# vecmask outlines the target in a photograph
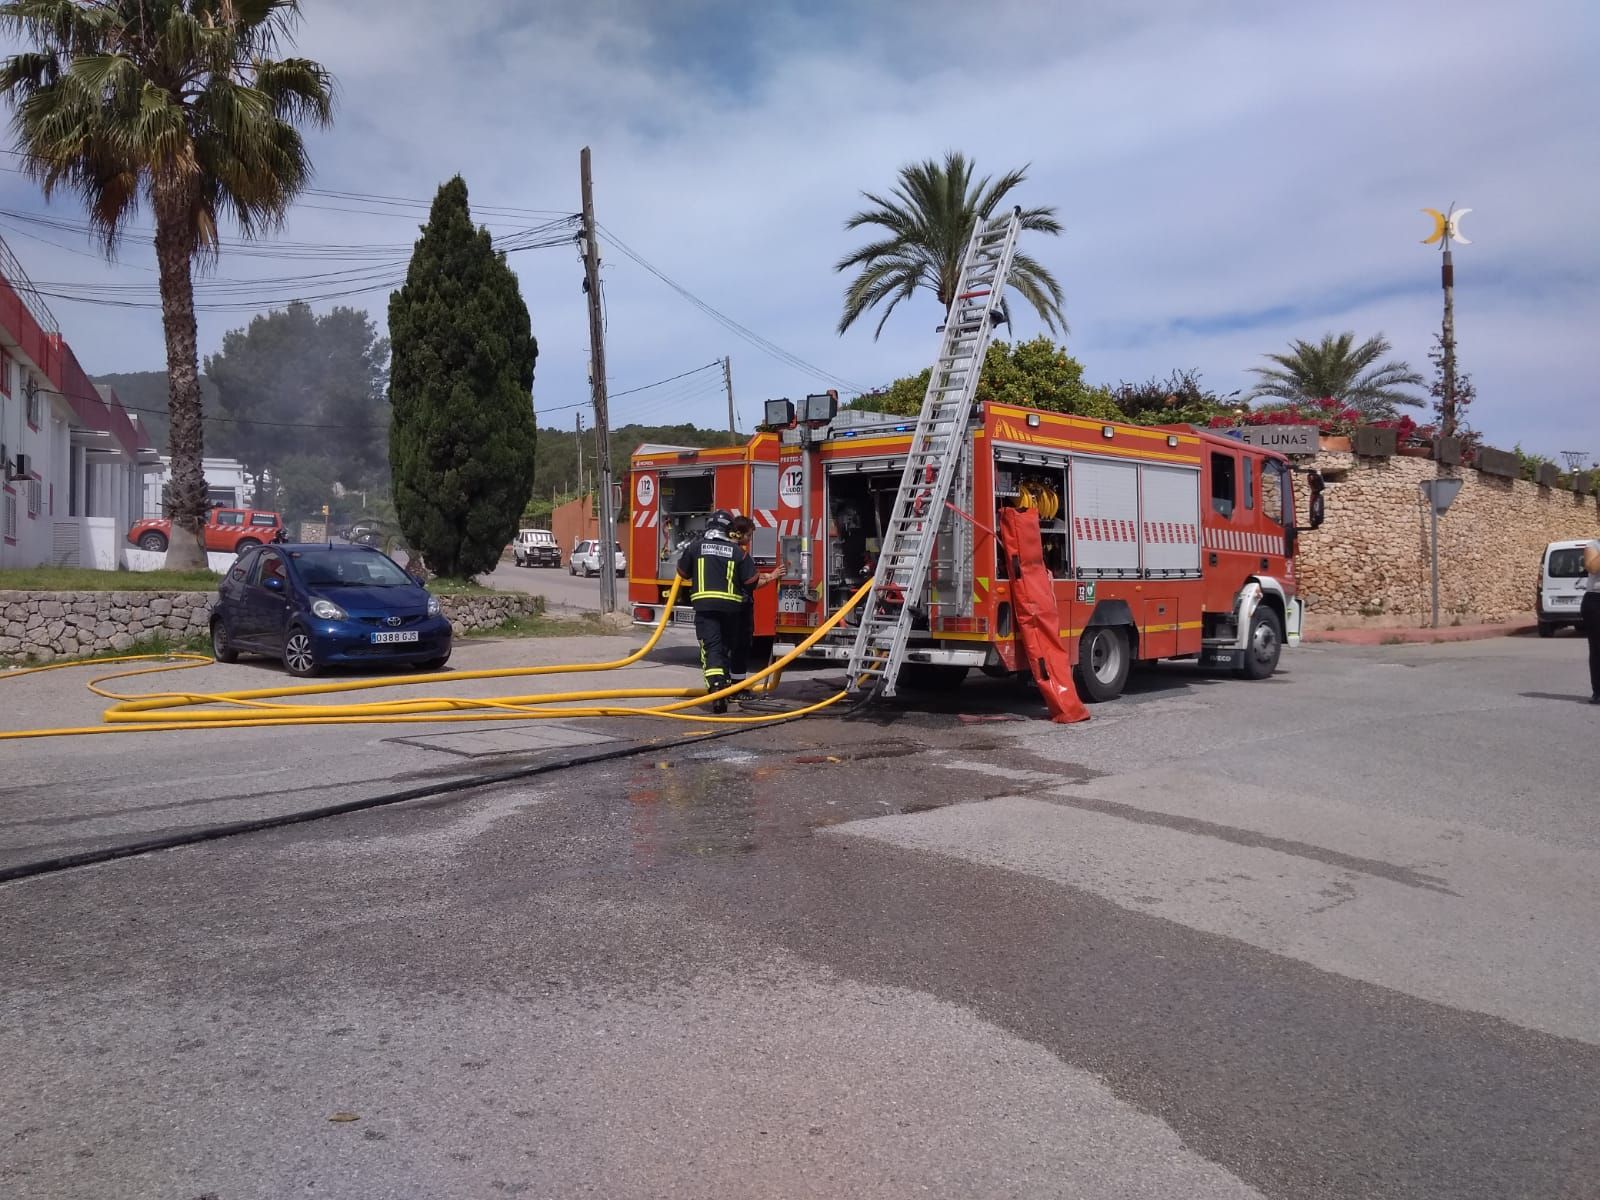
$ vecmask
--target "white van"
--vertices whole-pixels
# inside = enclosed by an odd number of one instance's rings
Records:
[[[1542,558],[1536,604],[1539,636],[1550,637],[1562,626],[1577,626],[1581,624],[1580,608],[1583,592],[1580,582],[1585,576],[1583,553],[1587,540],[1566,540],[1549,543]]]

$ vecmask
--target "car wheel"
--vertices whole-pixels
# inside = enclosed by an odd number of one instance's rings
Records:
[[[210,627],[212,656],[217,662],[228,664],[236,662],[239,654],[230,644],[227,638],[224,622],[220,616],[213,616]]]
[[[236,543],[234,551],[236,555],[241,555],[261,545],[261,542],[252,538],[243,538]]]
[[[1252,617],[1243,662],[1237,669],[1239,675],[1248,679],[1259,680],[1268,678],[1276,671],[1281,653],[1283,637],[1280,621],[1275,611],[1263,606],[1258,608]]]
[[[568,574],[575,577],[577,573],[575,564],[569,562],[568,567]]]
[[[316,675],[319,670],[311,637],[303,628],[295,626],[290,628],[285,639],[283,654],[283,663],[288,673],[297,677],[310,677]]]
[[[162,552],[167,549],[168,541],[166,537],[158,532],[150,532],[141,536],[138,543],[140,549],[151,552]]]
[[[1550,638],[1554,636],[1556,632],[1556,627],[1554,623],[1550,622],[1540,621],[1538,624],[1538,636],[1542,638]]]
[[[1074,678],[1084,699],[1091,702],[1102,702],[1116,699],[1123,692],[1131,667],[1131,657],[1127,633],[1121,626],[1097,626],[1086,629],[1080,641],[1079,661],[1074,670]]]

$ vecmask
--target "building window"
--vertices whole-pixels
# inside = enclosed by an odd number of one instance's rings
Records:
[[[3,513],[0,513],[0,531],[6,541],[15,543],[17,531],[17,510],[15,493],[8,486],[4,489],[3,502]]]
[[[0,394],[9,397],[11,393],[12,358],[9,352],[0,349]]]
[[[29,427],[36,431],[41,428],[43,421],[43,407],[42,392],[33,378],[29,375],[24,385],[25,391],[26,417]]]
[[[29,518],[35,518],[39,516],[42,506],[42,486],[39,478],[34,478],[27,481],[28,512]]]

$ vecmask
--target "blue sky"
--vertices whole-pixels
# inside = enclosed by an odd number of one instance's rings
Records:
[[[961,148],[989,172],[1031,163],[1019,201],[1057,206],[1066,234],[1029,245],[1066,287],[1070,347],[1092,381],[1116,383],[1193,367],[1219,393],[1247,386],[1262,354],[1327,332],[1384,333],[1419,371],[1440,318],[1438,260],[1421,207],[1471,206],[1456,259],[1459,359],[1479,387],[1471,420],[1496,445],[1600,453],[1600,397],[1588,357],[1600,315],[1600,80],[1590,61],[1600,36],[1596,6],[1579,2],[1293,4],[1132,0],[1125,3],[725,3],[720,0],[604,0],[579,6],[503,0],[305,0],[299,50],[324,62],[341,81],[337,126],[311,137],[320,189],[425,199],[452,173],[464,174],[476,206],[576,212],[578,150],[593,147],[599,219],[647,261],[720,311],[815,368],[815,376],[735,336],[617,250],[605,249],[612,387],[625,390],[730,356],[742,427],[751,426],[765,397],[817,390],[831,377],[870,387],[923,367],[937,348],[932,297],[902,305],[876,342],[870,320],[841,337],[834,333],[844,281],[831,265],[859,241],[841,228],[865,189],[887,189],[901,164]],[[546,423],[567,427],[586,398],[587,334],[577,255],[565,246],[514,255],[540,344],[534,396]],[[96,261],[88,238],[0,216],[0,229],[36,281],[130,288],[97,295],[140,300],[153,280],[149,245],[130,238],[115,266]],[[65,331],[91,372],[156,368],[164,361],[157,311],[51,299]],[[420,215],[402,206],[308,196],[281,237],[296,244],[386,246],[397,276]],[[720,371],[618,398],[612,420],[726,422]],[[225,254],[216,274],[227,280],[283,279],[350,267],[311,250],[303,257]],[[0,209],[82,220],[70,197],[46,207],[23,178],[0,171]],[[202,313],[203,353],[250,313]],[[496,212],[499,235],[548,219],[529,212]],[[238,289],[232,299],[289,296],[297,282]],[[345,299],[385,317],[387,288]],[[1041,328],[1014,306],[1021,337]]]

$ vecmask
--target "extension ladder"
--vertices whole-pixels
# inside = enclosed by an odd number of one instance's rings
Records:
[[[926,592],[939,526],[957,474],[983,362],[996,318],[1004,314],[1001,305],[1021,223],[1021,209],[1017,208],[1007,215],[977,222],[961,268],[957,288],[946,317],[940,353],[933,368],[892,512],[849,660],[848,689],[874,688],[885,696],[893,696],[919,603]]]

